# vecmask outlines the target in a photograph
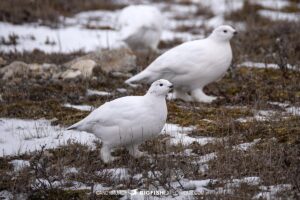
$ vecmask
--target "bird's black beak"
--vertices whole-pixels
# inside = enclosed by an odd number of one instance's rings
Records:
[[[169,87],[171,92],[173,89],[173,85],[170,85]]]
[[[236,31],[234,31],[233,34],[236,35],[239,33]]]

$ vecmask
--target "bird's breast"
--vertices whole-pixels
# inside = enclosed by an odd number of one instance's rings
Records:
[[[229,67],[232,60],[232,53],[230,45],[220,46],[216,45],[196,57],[195,55],[194,59],[190,59],[189,64],[190,62],[189,72],[182,76],[174,77],[178,79],[174,82],[180,82],[189,85],[189,87],[196,87],[194,88],[202,87],[221,78],[226,72]]]

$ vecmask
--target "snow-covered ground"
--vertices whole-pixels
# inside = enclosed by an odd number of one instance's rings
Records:
[[[69,108],[71,108],[83,111],[93,111],[95,108],[93,106],[87,105],[74,105],[67,103],[68,104],[64,104],[63,106]]]
[[[105,48],[114,48],[124,45],[120,40],[120,36],[116,26],[116,21],[120,10],[114,11],[98,10],[96,11],[92,11],[82,12],[72,17],[61,17],[59,27],[55,29],[45,26],[41,26],[35,23],[29,24],[16,25],[4,22],[0,22],[0,38],[8,40],[9,36],[16,35],[18,38],[16,45],[0,45],[0,51],[6,51],[4,52],[15,51],[30,51],[37,49],[50,53],[53,52],[71,52],[81,50],[87,52]],[[163,10],[163,16],[167,19],[164,24],[164,30],[161,37],[161,40],[168,41],[179,39],[185,41],[204,37],[204,35],[194,35],[189,33],[177,32],[175,30],[178,26],[187,25],[202,25],[204,22],[204,18],[198,19],[176,20],[177,14],[179,10],[183,15],[188,16],[196,12],[197,7],[195,6],[171,4],[171,8],[166,4],[158,2],[157,7]]]
[[[276,105],[284,109],[285,109],[286,113],[291,114],[289,115],[300,116],[300,107],[296,106],[291,106],[291,105],[287,103],[273,102],[269,102],[269,104],[274,105]]]
[[[112,94],[112,93],[104,91],[101,91],[88,89],[87,92],[87,96],[94,96],[92,95],[101,96],[111,96]]]
[[[254,110],[254,115],[251,117],[242,117],[235,120],[244,123],[250,121],[264,121],[277,120],[283,119],[289,116],[300,116],[300,107],[291,105],[287,103],[273,102],[268,102],[268,104],[273,105],[279,106],[281,108],[285,110],[282,112],[277,111],[273,110]]]
[[[270,19],[274,21],[282,20],[285,21],[292,21],[299,22],[300,16],[300,14],[298,13],[289,13],[276,11],[268,10],[261,10],[257,13],[262,16]]]
[[[0,156],[15,155],[27,153],[41,149],[45,144],[45,148],[55,148],[61,145],[65,145],[69,142],[74,142],[88,145],[94,147],[93,141],[98,139],[92,134],[73,130],[67,131],[62,127],[58,126],[52,126],[50,121],[42,119],[36,120],[32,120],[12,119],[2,118],[0,121],[0,149]],[[202,137],[194,138],[187,135],[196,128],[194,127],[184,127],[174,124],[166,124],[161,134],[166,134],[170,136],[170,144],[175,145],[181,144],[186,145],[196,142],[202,145],[215,141],[217,139],[210,137]],[[89,112],[92,107],[84,105],[82,106],[78,105],[78,106],[67,104],[64,106]]]
[[[4,52],[15,51],[33,51],[34,49],[38,49],[49,53],[54,52],[72,52],[81,50],[87,52],[95,50],[99,48],[107,48],[111,47],[111,45],[116,43],[117,37],[117,33],[112,30],[92,30],[83,28],[79,26],[72,26],[53,29],[49,27],[43,26],[38,26],[34,24],[13,25],[8,23],[0,22],[0,38],[8,39],[9,35],[17,35],[19,39],[17,45],[0,45],[0,51],[6,51]]]
[[[17,155],[31,152],[40,149],[45,145],[45,148],[55,148],[61,145],[65,145],[71,142],[75,142],[87,145],[94,149],[93,141],[98,139],[93,135],[85,132],[71,131],[65,131],[61,126],[51,126],[51,122],[43,119],[37,120],[32,120],[10,119],[2,118],[0,121],[1,147],[0,156]],[[250,185],[259,185],[261,192],[256,194],[255,198],[262,198],[273,199],[277,193],[281,191],[290,189],[290,185],[282,185],[268,186],[260,185],[260,178],[258,177],[245,177],[240,179],[226,180],[214,180],[210,179],[202,180],[196,180],[182,179],[179,181],[170,182],[170,186],[176,190],[177,198],[182,199],[190,198],[192,195],[209,194],[217,194],[232,193],[234,188],[238,187],[243,183]],[[184,127],[174,124],[166,124],[161,134],[168,134],[171,138],[170,140],[172,145],[182,144],[187,145],[196,142],[203,145],[209,142],[214,142],[216,138],[207,137],[199,138],[188,136],[191,132],[195,130],[195,127]],[[110,168],[99,171],[99,175],[104,174],[111,174],[111,177],[119,181],[125,181],[131,179],[127,168]],[[217,154],[213,152],[199,157],[194,163],[198,166],[200,171],[204,173],[209,167],[207,163],[212,160],[217,158]],[[146,191],[135,189],[130,190],[122,190],[116,192],[124,192],[122,194],[133,199],[139,199],[144,197]],[[16,159],[9,162],[13,165],[15,173],[16,172],[31,165],[27,160]],[[260,141],[260,139],[256,139],[252,142],[239,144],[232,148],[239,150],[246,151]],[[77,190],[90,189],[90,186],[80,182],[72,181],[71,186],[64,189]],[[95,184],[94,188],[94,192],[108,192],[113,194],[116,191],[109,187],[105,187],[101,184]],[[77,174],[80,170],[73,167],[64,169],[64,174]],[[218,181],[222,181],[225,186],[210,189],[208,185]],[[171,195],[161,187],[155,190],[166,194],[165,198],[172,199]],[[64,180],[52,183],[53,187],[64,187]],[[282,103],[270,102],[274,105],[278,105],[286,108],[289,106]],[[143,177],[141,174],[135,174],[133,178],[139,180]],[[1,196],[10,196],[9,192],[2,191]],[[193,153],[188,152],[191,156],[195,156]],[[47,186],[48,183],[45,179],[44,182]],[[160,176],[159,171],[155,176]],[[150,178],[153,174],[149,172]],[[40,179],[38,184],[44,180]]]
[[[276,69],[280,69],[279,65],[274,63],[265,63],[255,62],[248,61],[241,63],[236,66],[241,67],[258,68],[263,68]],[[289,64],[286,67],[289,69],[293,70],[297,70],[299,69],[295,66],[293,66]]]
[[[75,142],[88,145],[94,147],[93,141],[97,139],[94,135],[89,133],[76,131],[67,131],[63,128],[59,126],[51,126],[51,122],[47,120],[42,119],[38,120],[30,120],[12,119],[2,118],[0,121],[0,157],[11,155],[17,155],[32,152],[41,149],[44,145],[46,149],[51,148],[55,148],[61,145],[65,145],[71,142]]]
[[[162,132],[163,133],[168,135],[171,136],[170,143],[172,145],[176,145],[180,144],[184,145],[188,145],[194,142],[201,144],[199,145],[204,145],[208,143],[210,143],[216,140],[216,138],[210,137],[196,137],[198,138],[188,136],[189,132],[190,133],[197,128],[193,126],[187,127],[182,127],[178,125],[174,124],[166,124]]]
[[[101,10],[95,10],[78,13],[72,17],[60,17],[60,22],[57,28],[51,28],[46,26],[42,26],[36,23],[28,24],[16,25],[4,22],[0,22],[0,38],[8,41],[10,36],[14,35],[18,37],[16,45],[1,45],[0,50],[5,52],[14,51],[30,51],[37,49],[47,52],[69,52],[81,50],[86,52],[93,51],[97,49],[110,48],[118,47],[123,45],[119,37],[119,33],[116,26],[116,21],[120,10],[113,11]],[[170,4],[163,2],[150,3],[160,9],[165,18],[164,29],[161,38],[162,41],[170,41],[175,39],[179,39],[183,41],[188,41],[205,37],[204,31],[201,26],[212,28],[225,23],[229,23],[239,29],[243,29],[242,23],[235,23],[224,20],[224,15],[242,8],[244,1],[238,0],[231,1],[221,0],[204,0],[206,1],[193,0],[194,4],[178,4],[174,3]],[[276,10],[288,6],[288,2],[281,0],[272,1],[268,0],[260,1],[252,0],[251,3],[255,3],[274,10],[263,10],[259,11],[260,15],[267,17],[273,20],[282,20],[299,21],[299,13],[284,13]],[[199,6],[210,9],[214,15],[210,18],[200,15],[195,15]],[[178,31],[177,28],[182,26],[195,27],[199,27],[198,33],[194,34],[187,32]]]

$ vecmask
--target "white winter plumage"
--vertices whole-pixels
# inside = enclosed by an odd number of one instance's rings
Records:
[[[223,25],[215,29],[210,35],[210,36],[204,39],[187,42],[173,48],[161,55],[155,60],[143,71],[127,80],[126,83],[130,84],[136,82],[145,82],[149,83],[160,78],[166,79],[174,84],[174,92],[171,98],[178,98],[187,101],[210,102],[216,99],[216,97],[207,96],[203,91],[203,89],[206,85],[215,81],[223,77],[229,67],[232,60],[232,52],[230,44],[230,40],[237,32],[232,27]]]
[[[111,153],[111,149],[120,146],[124,146],[128,149],[130,154],[137,157],[141,156],[143,154],[138,149],[138,145],[144,141],[158,135],[161,131],[166,121],[167,115],[166,96],[172,87],[172,85],[169,81],[161,79],[153,83],[147,93],[143,96],[129,96],[116,99],[101,106],[89,114],[86,118],[71,126],[67,129],[75,129],[92,133],[102,140],[101,158],[105,163],[113,160]]]
[[[117,27],[120,31],[120,39],[127,43],[130,48],[134,50],[156,50],[161,36],[163,24],[163,17],[159,10],[155,7],[148,5],[134,5],[126,7],[122,10],[118,18]]]

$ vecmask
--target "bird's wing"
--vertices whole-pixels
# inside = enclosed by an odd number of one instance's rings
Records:
[[[160,74],[160,77],[173,76],[175,76],[189,73],[193,70],[190,66],[196,65],[196,63],[192,63],[196,60],[200,60],[201,58],[206,56],[205,51],[206,53],[206,45],[204,44],[208,43],[204,40],[198,40],[184,43],[166,52],[160,56],[154,61],[152,62],[146,70],[154,74]]]
[[[85,118],[72,126],[68,129],[75,129],[83,131],[91,131],[95,125],[100,126],[106,127],[111,126],[118,126],[122,125],[126,121],[133,121],[141,115],[144,111],[140,105],[142,102],[139,96],[132,96],[120,98],[104,104],[92,112]]]

